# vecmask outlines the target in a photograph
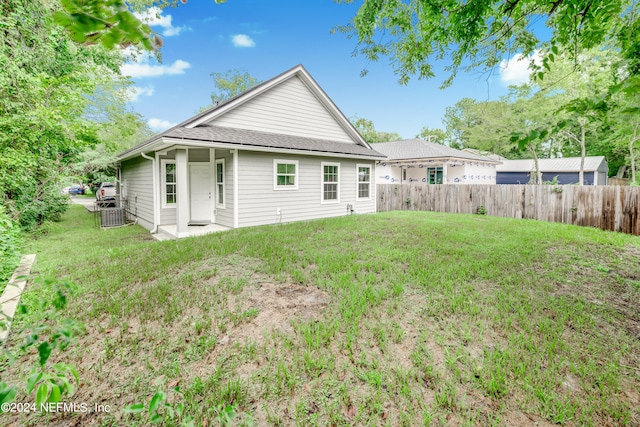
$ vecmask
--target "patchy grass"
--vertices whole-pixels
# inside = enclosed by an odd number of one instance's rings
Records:
[[[147,414],[123,414],[124,405],[149,402],[158,390],[166,391],[169,408],[183,408],[182,415],[171,416],[167,406],[157,410],[166,425],[177,425],[193,416],[196,425],[223,425],[231,418],[233,425],[390,425],[640,425],[640,313],[637,303],[640,292],[640,238],[552,223],[424,212],[398,212],[238,230],[172,242],[151,242],[146,231],[136,227],[105,230],[93,229],[91,216],[74,206],[64,219],[24,250],[38,253],[37,272],[70,278],[82,288],[68,308],[85,324],[87,333],[57,358],[77,366],[82,382],[72,401],[109,404],[111,413],[19,415],[9,419],[21,425],[147,425]],[[4,381],[20,385],[36,355],[19,353],[19,328],[29,319],[19,319],[10,346],[18,362],[2,365]],[[26,305],[48,290],[33,286],[25,296]],[[18,394],[17,401],[29,401],[31,397]]]

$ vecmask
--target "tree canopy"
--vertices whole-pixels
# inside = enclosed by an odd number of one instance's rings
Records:
[[[213,79],[214,89],[211,95],[212,103],[223,102],[236,96],[262,83],[261,81],[253,77],[251,74],[243,70],[231,69],[224,72],[214,72],[210,74]]]
[[[121,55],[100,45],[79,44],[73,41],[65,30],[54,23],[53,15],[61,9],[54,3],[42,0],[12,0],[0,3],[0,26],[4,29],[0,34],[0,199],[10,217],[17,220],[25,227],[30,228],[48,219],[55,218],[65,209],[60,197],[59,178],[70,172],[70,167],[84,150],[107,141],[107,132],[129,126],[140,127],[140,117],[128,113],[124,93],[131,81],[120,75]]]
[[[528,55],[543,47],[553,54],[547,60],[553,62],[553,56],[563,51],[574,58],[583,50],[603,45],[614,46],[622,51],[632,67],[640,68],[640,50],[638,14],[638,3],[634,0],[612,0],[600,2],[589,0],[475,0],[471,1],[453,0],[381,0],[363,2],[350,24],[337,28],[357,39],[356,52],[373,61],[388,57],[401,82],[406,83],[411,77],[430,78],[435,76],[432,62],[438,60],[451,61],[446,69],[450,73],[442,85],[448,86],[460,68],[490,70],[500,64],[501,60],[517,53]],[[543,24],[551,32],[548,40],[541,39],[535,29]],[[338,0],[350,4],[353,0]]]
[[[371,143],[385,142],[392,141],[401,140],[402,138],[397,132],[384,132],[376,130],[373,121],[355,116],[350,118],[351,122],[366,142]]]

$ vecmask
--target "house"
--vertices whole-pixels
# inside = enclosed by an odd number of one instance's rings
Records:
[[[126,200],[128,216],[154,233],[160,232],[173,238],[177,238],[223,229],[306,220],[376,211],[374,177],[375,161],[385,157],[365,141],[329,97],[302,66],[299,65],[225,102],[221,103],[118,155],[120,166],[121,195]]]
[[[496,166],[501,161],[418,139],[405,140],[373,144],[374,149],[388,156],[387,160],[383,160],[378,163],[376,169],[376,183],[380,184],[393,183],[469,184],[496,184]]]
[[[578,184],[581,158],[579,157],[564,158],[540,159],[538,161],[543,181],[550,182],[557,176],[558,184]],[[506,160],[497,166],[497,184],[528,184],[531,180],[532,172],[535,177],[535,165],[533,159],[524,159],[520,160]],[[606,185],[608,173],[608,166],[604,156],[584,157],[584,185]]]

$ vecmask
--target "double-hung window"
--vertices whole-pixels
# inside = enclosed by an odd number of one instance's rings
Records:
[[[322,203],[339,203],[339,173],[340,165],[337,163],[329,163],[321,162],[322,172]]]
[[[274,190],[298,190],[298,177],[299,167],[297,160],[288,160],[274,159]]]
[[[162,203],[163,207],[174,207],[176,203],[177,186],[176,179],[176,165],[174,160],[161,160],[162,168],[161,176],[162,180]]]
[[[370,198],[371,176],[371,165],[357,165],[357,199],[363,200]]]
[[[225,159],[217,159],[216,162],[216,171],[215,175],[216,179],[216,206],[219,208],[225,208]]]

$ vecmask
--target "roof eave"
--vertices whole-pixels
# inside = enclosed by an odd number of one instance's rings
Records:
[[[271,147],[244,143],[204,140],[185,138],[179,138],[180,137],[167,137],[163,138],[163,142],[168,145],[184,145],[201,148],[213,148],[236,149],[261,152],[268,152],[286,154],[309,155],[316,156],[335,157],[361,159],[378,160],[383,160],[386,158],[383,154],[377,155],[371,155],[348,153],[343,153],[331,151],[311,150],[296,149],[276,147]]]

